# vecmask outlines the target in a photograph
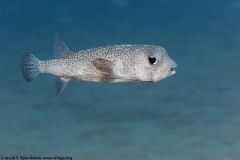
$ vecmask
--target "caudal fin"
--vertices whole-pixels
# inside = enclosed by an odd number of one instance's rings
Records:
[[[19,66],[20,70],[23,77],[27,82],[31,82],[39,73],[39,64],[40,64],[38,59],[32,54],[30,52],[26,52],[20,57]]]

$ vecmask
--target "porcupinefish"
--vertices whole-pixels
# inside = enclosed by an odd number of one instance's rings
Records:
[[[173,69],[178,65],[168,56],[165,49],[159,46],[147,45],[111,45],[84,50],[77,52],[73,52],[68,48],[56,33],[54,48],[54,53],[55,59],[47,60],[39,60],[34,55],[29,52],[25,52],[20,58],[19,66],[23,78],[28,82],[32,81],[39,73],[46,73],[56,75],[55,88],[56,95],[59,95],[69,81],[74,79],[77,80],[93,81],[98,82],[156,82],[173,75],[177,72]]]

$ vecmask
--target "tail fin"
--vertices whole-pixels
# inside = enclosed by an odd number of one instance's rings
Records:
[[[27,82],[31,82],[39,73],[39,61],[34,55],[29,52],[25,52],[20,58],[19,65],[21,73],[23,77]]]

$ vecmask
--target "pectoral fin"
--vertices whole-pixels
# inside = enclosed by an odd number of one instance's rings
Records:
[[[101,58],[98,58],[93,61],[93,62],[94,67],[95,65],[96,71],[100,73],[100,81],[105,82],[109,82],[115,79],[113,70],[114,66],[114,61],[109,60]]]

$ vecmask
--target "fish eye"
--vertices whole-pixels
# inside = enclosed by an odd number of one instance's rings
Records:
[[[148,60],[150,64],[154,65],[158,62],[157,61],[156,57],[148,57]]]

